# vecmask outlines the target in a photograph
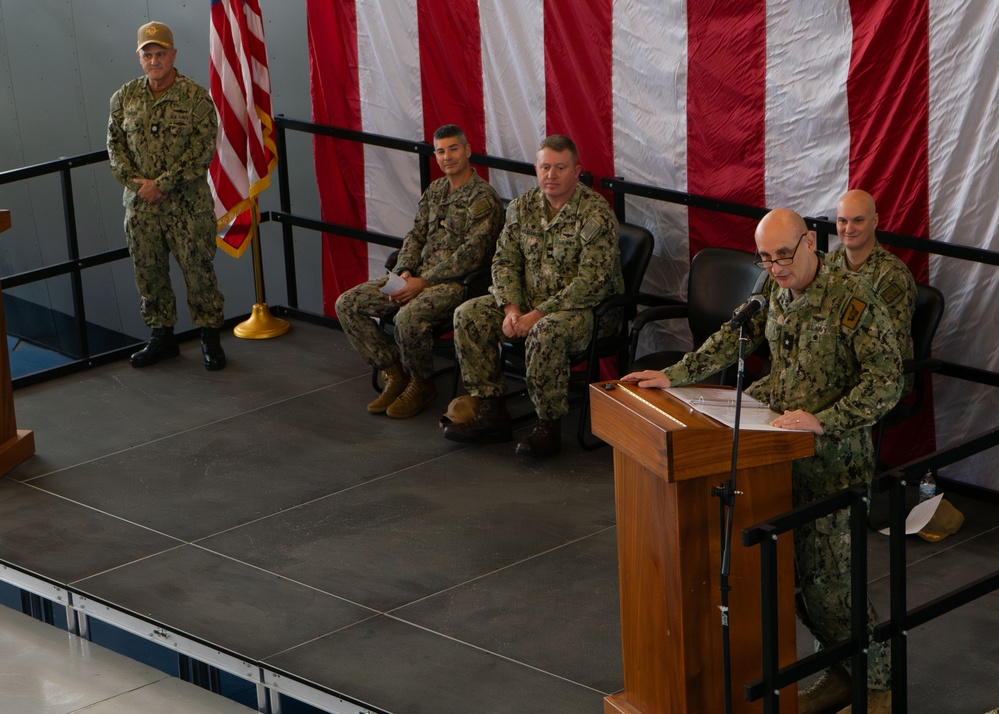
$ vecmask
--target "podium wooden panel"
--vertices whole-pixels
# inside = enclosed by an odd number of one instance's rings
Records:
[[[610,391],[601,384],[590,386],[592,432],[613,446],[621,603],[624,692],[605,698],[605,714],[714,714],[724,712],[724,687],[719,582],[721,536],[718,499],[711,496],[711,489],[729,478],[733,431],[660,390],[640,390],[635,384],[613,383]],[[759,550],[741,547],[740,529],[791,509],[790,462],[813,454],[814,436],[810,433],[741,430],[740,437],[736,499],[729,584],[729,624],[733,712],[762,712],[762,702],[745,702],[742,685],[761,676]],[[793,662],[796,655],[792,539],[784,535],[779,542],[779,643],[782,666]],[[797,713],[796,686],[782,690],[781,712]]]
[[[33,433],[29,430],[17,430],[11,381],[9,354],[6,342],[6,330],[2,296],[0,291],[0,336],[4,341],[0,358],[0,477],[35,453]],[[0,210],[0,233],[11,227],[10,210]]]

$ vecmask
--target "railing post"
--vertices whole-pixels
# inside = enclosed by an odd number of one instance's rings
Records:
[[[850,571],[851,575],[851,639],[855,646],[851,659],[852,679],[852,710],[858,712],[866,711],[867,701],[867,684],[868,654],[870,642],[869,635],[867,603],[867,507],[869,500],[867,487],[863,485],[855,485],[850,488],[851,494],[850,515],[851,551]]]
[[[278,115],[275,122],[275,139],[278,162],[278,175],[279,197],[281,212],[285,214],[291,214],[291,203],[285,127],[281,121],[284,115]],[[285,274],[288,306],[292,308],[298,308],[298,299],[293,227],[288,223],[282,223],[282,234],[284,254]]]
[[[417,154],[419,166],[420,174],[421,194],[427,190],[431,182],[431,171],[430,156],[421,152]]]
[[[907,695],[907,596],[905,570],[906,562],[905,504],[906,478],[899,478],[889,494],[889,509],[890,539],[889,543],[890,565],[889,579],[890,589],[891,647],[892,692],[893,711],[905,711]]]
[[[761,575],[761,590],[762,679],[764,692],[763,705],[764,714],[778,714],[780,690],[777,685],[777,677],[779,672],[778,623],[778,602],[775,590],[778,577],[778,567],[777,556],[778,536],[777,529],[770,524],[764,524],[760,529],[769,534],[762,537],[760,541]]]
[[[613,209],[618,221],[622,223],[626,221],[626,196],[623,192],[617,191],[613,191]],[[623,180],[623,177],[615,176],[612,180]]]
[[[67,239],[67,249],[69,260],[77,264],[71,274],[71,280],[74,309],[74,316],[76,320],[80,351],[80,358],[89,360],[90,352],[81,271],[79,264],[80,253],[78,242],[78,235],[75,216],[75,207],[70,169],[68,166],[60,171],[64,212],[64,217]]]

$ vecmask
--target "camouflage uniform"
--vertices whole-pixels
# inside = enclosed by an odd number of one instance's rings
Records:
[[[815,456],[792,463],[792,488],[795,507],[859,482],[870,483],[873,471],[873,449],[869,427],[897,402],[901,389],[901,362],[890,316],[865,278],[823,262],[814,280],[796,300],[770,278],[763,287],[769,306],[751,319],[752,350],[765,338],[771,347],[772,372],[751,385],[746,391],[778,411],[802,409],[816,416],[825,433],[815,437]],[[849,637],[850,539],[848,511],[840,511],[794,531],[796,574],[799,590],[798,613],[822,647]],[[663,371],[674,386],[696,381],[737,361],[738,331],[725,326],[677,364]],[[889,687],[890,667],[887,645],[871,643],[868,678],[870,689],[885,689]],[[872,605],[868,602],[870,623],[877,622]]]
[[[903,361],[913,359],[913,347],[911,333],[911,326],[916,300],[916,283],[907,266],[896,256],[883,248],[876,240],[874,247],[867,259],[856,272],[868,278],[890,314]],[[848,269],[845,248],[841,246],[828,255],[827,263]],[[903,395],[912,389],[913,383],[913,375],[906,375]]]
[[[152,327],[172,327],[176,321],[176,301],[169,277],[169,253],[173,253],[186,281],[190,314],[198,326],[217,328],[223,324],[223,298],[215,276],[216,228],[213,199],[206,176],[215,152],[217,115],[208,91],[178,72],[174,82],[157,101],[149,90],[145,76],[125,84],[111,98],[107,142],[111,170],[115,178],[124,185],[125,227],[128,247],[134,263],[136,284],[141,298],[140,312],[145,323]],[[168,198],[159,204],[151,205],[138,196],[134,178],[151,178]]]
[[[525,341],[527,388],[540,420],[558,419],[568,412],[569,354],[581,352],[589,342],[593,327],[592,308],[604,298],[624,291],[618,243],[619,225],[605,198],[580,183],[566,204],[550,221],[547,216],[547,201],[538,187],[511,202],[492,266],[492,295],[470,300],[456,310],[454,319],[456,347],[465,388],[476,397],[498,397],[504,393],[504,381],[496,344],[507,339],[502,333],[505,304],[517,305],[524,314],[536,308],[545,314],[531,329]],[[607,315],[600,325],[600,334],[612,333],[618,327],[622,314]]]
[[[384,369],[401,360],[407,373],[419,380],[428,381],[433,375],[433,328],[450,322],[454,310],[463,300],[463,277],[487,265],[492,256],[502,223],[502,206],[496,190],[474,172],[471,179],[457,190],[449,192],[448,177],[443,177],[433,182],[421,198],[412,229],[405,238],[396,263],[396,272],[407,271],[429,282],[429,287],[403,306],[389,300],[379,289],[389,280],[387,276],[361,284],[341,294],[336,303],[337,316],[354,349],[375,369]],[[394,315],[395,341],[371,319]]]

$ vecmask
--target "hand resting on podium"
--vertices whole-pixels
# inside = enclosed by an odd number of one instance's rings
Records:
[[[789,430],[796,430],[809,431],[818,435],[824,435],[824,430],[814,415],[805,410],[787,410],[781,415],[772,421],[770,425]],[[665,389],[671,386],[670,380],[663,372],[656,370],[646,370],[638,372],[633,372],[622,377],[620,381],[636,383],[639,388],[654,388]]]

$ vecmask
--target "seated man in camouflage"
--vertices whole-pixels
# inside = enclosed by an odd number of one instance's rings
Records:
[[[592,309],[604,298],[625,291],[618,244],[619,225],[606,199],[579,182],[580,169],[576,147],[570,138],[554,134],[543,141],[537,154],[536,170],[539,186],[511,202],[492,266],[492,295],[470,300],[454,311],[455,342],[464,385],[471,395],[483,398],[474,419],[468,422],[445,425],[444,437],[458,442],[505,441],[512,438],[512,425],[503,400],[504,382],[497,346],[500,341],[515,340],[525,342],[527,388],[539,418],[533,432],[516,446],[516,453],[541,458],[558,453],[561,445],[560,418],[568,412],[569,355],[580,352],[588,343],[594,328],[605,334],[617,329],[621,314],[608,315],[595,327]]]
[[[381,370],[385,385],[380,395],[366,407],[370,413],[385,413],[394,418],[407,418],[417,414],[438,396],[432,379],[434,327],[449,322],[453,311],[463,300],[463,278],[489,264],[502,223],[502,207],[498,194],[469,164],[471,149],[462,130],[454,125],[444,125],[434,132],[435,157],[445,176],[433,182],[421,197],[413,229],[406,235],[394,271],[405,280],[405,285],[387,295],[382,290],[390,276],[363,283],[341,294],[336,303],[336,313],[352,346],[373,368]],[[372,319],[394,315],[395,341]]]

